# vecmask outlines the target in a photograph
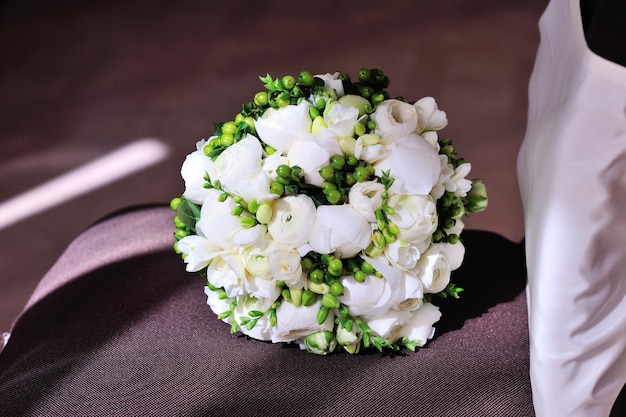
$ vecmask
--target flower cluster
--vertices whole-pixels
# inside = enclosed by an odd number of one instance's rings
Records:
[[[450,282],[451,272],[460,266],[465,252],[459,236],[464,226],[462,218],[469,213],[483,210],[488,202],[483,182],[466,178],[472,165],[457,157],[450,140],[439,137],[438,131],[447,125],[446,115],[429,96],[411,104],[401,98],[391,99],[386,91],[390,79],[380,70],[362,68],[353,82],[347,74],[313,75],[309,72],[275,79],[269,75],[260,78],[265,85],[232,121],[216,124],[214,135],[197,143],[196,150],[187,156],[180,170],[185,183],[183,196],[172,200],[177,230],[175,249],[182,254],[188,272],[200,272],[208,281],[205,290],[210,308],[235,331],[260,340],[295,343],[315,354],[327,354],[339,346],[352,353],[371,346],[380,350],[423,347],[434,334],[434,324],[441,316],[439,308],[432,303],[433,295],[457,297],[461,289]]]

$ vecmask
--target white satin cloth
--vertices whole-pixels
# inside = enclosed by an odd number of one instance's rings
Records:
[[[518,159],[518,173],[524,208],[527,257],[531,376],[536,417],[584,417],[607,416],[626,379],[626,68],[597,56],[588,49],[583,32],[579,0],[552,0],[540,20],[541,41],[529,87],[529,110],[527,131]]]

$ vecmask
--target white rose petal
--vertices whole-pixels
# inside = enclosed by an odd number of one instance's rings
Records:
[[[356,182],[349,191],[348,200],[351,206],[367,221],[372,223],[376,222],[375,211],[379,209],[382,205],[382,195],[385,190],[382,183],[371,181],[367,181],[363,182]]]
[[[320,206],[317,210],[317,218],[311,232],[309,243],[313,250],[322,254],[328,254],[333,253],[337,256],[343,258],[353,257],[368,246],[371,241],[372,230],[370,225],[358,212],[348,205],[337,205],[335,206]]]
[[[417,194],[425,195],[429,193],[438,180],[440,171],[440,163],[439,156],[430,144],[418,135],[413,134],[397,139],[393,146],[392,152],[385,158],[379,161],[374,165],[376,174],[381,177],[383,172],[389,170],[391,175],[395,180],[389,191],[398,194],[404,194],[408,195]]]
[[[186,270],[189,272],[196,272],[207,266],[216,255],[220,253],[221,248],[217,246],[207,239],[201,236],[195,235],[189,235],[178,241],[177,248],[186,255],[184,261],[186,264]]]
[[[220,180],[222,189],[232,194],[238,194],[238,187],[243,180],[244,182],[251,172],[255,172],[260,169],[263,150],[259,141],[256,137],[249,134],[244,138],[225,149],[216,159],[209,172],[212,181]]]
[[[430,303],[424,303],[420,308],[413,312],[412,316],[399,332],[400,336],[404,336],[411,340],[418,340],[421,342],[416,345],[418,346],[424,346],[426,342],[434,336],[435,330],[433,326],[441,317],[441,313],[438,307]]]
[[[435,99],[431,97],[424,97],[416,102],[414,106],[419,117],[419,132],[432,130],[437,131],[443,129],[448,123],[445,112],[439,110]]]
[[[286,301],[281,302],[280,306],[276,309],[277,321],[276,325],[272,330],[271,340],[275,343],[280,342],[289,342],[297,340],[317,331],[333,331],[335,316],[331,311],[326,319],[322,324],[318,324],[317,319],[317,314],[321,306],[321,300],[318,300],[310,306],[298,306]]]
[[[181,170],[181,175],[185,184],[185,189],[183,196],[189,200],[197,204],[202,204],[206,196],[208,189],[204,187],[205,182],[205,174],[210,171],[214,163],[202,150],[197,150],[188,155],[182,165]]]
[[[312,121],[309,115],[309,111],[310,103],[304,101],[298,105],[289,105],[277,110],[273,109],[268,109],[260,118],[255,121],[255,129],[261,140],[283,154],[285,154],[290,150],[291,146],[303,137],[311,132]]]
[[[287,196],[275,201],[273,205],[273,214],[268,226],[268,231],[272,238],[274,240],[282,245],[293,248],[297,248],[305,244],[309,240],[313,226],[316,220],[316,208],[314,203],[311,198],[302,194],[295,196]]]
[[[416,107],[408,103],[393,99],[383,101],[378,105],[376,111],[371,115],[371,119],[375,121],[376,125],[375,132],[379,134],[388,141],[392,141],[406,136],[415,132],[418,125],[418,115]]]

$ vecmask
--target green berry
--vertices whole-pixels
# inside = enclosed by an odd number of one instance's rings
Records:
[[[254,102],[257,106],[262,107],[267,105],[268,103],[268,96],[267,92],[263,91],[256,93],[254,97]]]
[[[292,172],[292,168],[287,165],[283,164],[282,164],[277,167],[276,172],[279,177],[284,178],[288,178],[291,176]]]
[[[284,193],[284,185],[283,185],[278,182],[273,182],[270,186],[270,192],[273,194],[279,195],[283,195]]]
[[[335,173],[334,169],[332,165],[326,165],[321,168],[319,172],[321,177],[326,180],[330,180],[334,178]]]
[[[344,157],[340,155],[334,155],[331,159],[331,163],[332,167],[336,170],[341,170],[345,167],[346,161]]]
[[[359,81],[364,82],[369,81],[371,73],[369,69],[367,68],[362,68],[358,70],[357,75]]]
[[[236,123],[230,121],[224,123],[221,128],[222,132],[222,133],[227,134],[233,135],[236,133],[237,127]]]
[[[338,281],[334,281],[330,286],[330,293],[337,297],[339,297],[343,294],[344,290],[344,286]]]
[[[318,268],[310,272],[309,276],[310,276],[311,281],[315,282],[316,283],[320,283],[324,281],[324,271]]]
[[[289,91],[293,89],[296,84],[296,81],[294,77],[290,75],[285,75],[281,80],[282,83],[284,88]]]
[[[314,77],[312,73],[308,71],[301,71],[299,74],[298,78],[298,82],[303,85],[308,86],[312,86],[314,82]]]

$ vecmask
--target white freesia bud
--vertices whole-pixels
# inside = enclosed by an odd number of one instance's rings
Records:
[[[387,204],[393,208],[394,214],[387,214],[390,221],[398,227],[399,231],[398,235],[401,240],[411,243],[418,243],[430,238],[436,229],[438,220],[436,203],[429,195],[402,195],[394,194],[388,200]]]
[[[350,331],[345,328],[340,321],[337,326],[336,333],[337,342],[343,346],[354,345],[360,342],[362,338],[362,331],[360,327],[354,323],[352,325]]]
[[[418,135],[412,134],[395,141],[391,154],[374,164],[376,175],[381,176],[383,172],[389,170],[391,175],[395,180],[389,191],[398,194],[419,194],[424,195],[429,194],[431,190],[438,180],[440,171],[440,161],[437,153],[430,144]]]
[[[376,222],[375,211],[381,207],[382,203],[382,195],[384,191],[384,185],[378,182],[369,181],[355,183],[349,191],[348,200],[351,206],[367,221],[372,223]]]
[[[446,186],[450,181],[451,176],[454,174],[454,169],[452,165],[448,162],[448,156],[439,154],[440,164],[440,172],[439,177],[436,183],[431,190],[430,194],[436,201],[444,194],[446,190]]]
[[[348,94],[339,98],[338,102],[346,106],[356,108],[359,112],[359,116],[363,116],[367,112],[368,108],[371,112],[371,104],[368,100],[361,96],[357,95]]]
[[[336,340],[332,331],[320,331],[306,336],[303,343],[307,351],[319,355],[326,355],[334,351],[336,344]]]
[[[275,201],[273,205],[273,215],[268,225],[268,231],[274,241],[282,245],[294,248],[297,248],[305,244],[309,240],[313,226],[316,220],[316,208],[314,203],[311,198],[302,194],[295,196],[288,196]]]
[[[261,140],[283,154],[286,154],[294,143],[311,132],[312,121],[309,115],[309,108],[311,104],[304,100],[300,105],[289,105],[277,110],[270,108],[259,118],[255,122],[255,128]]]
[[[424,346],[428,340],[432,338],[434,335],[435,330],[433,326],[441,317],[441,313],[438,307],[430,303],[424,303],[420,308],[413,312],[412,316],[399,332],[401,336],[407,337],[410,340],[417,340],[420,342],[415,345],[417,346]]]
[[[376,125],[375,132],[381,135],[388,141],[392,141],[406,136],[415,132],[418,125],[418,115],[416,107],[408,103],[393,99],[388,99],[379,104],[375,112],[371,114],[371,119],[375,121]]]
[[[311,232],[309,243],[313,250],[321,254],[328,254],[333,253],[337,256],[343,258],[353,257],[368,246],[371,241],[371,237],[372,233],[370,224],[354,209],[347,205],[341,205],[331,206],[325,205],[317,208],[317,218]]]
[[[302,305],[298,307],[289,302],[283,301],[276,310],[277,320],[277,324],[273,329],[271,338],[272,342],[291,342],[303,338],[309,334],[319,331],[333,331],[335,316],[331,310],[326,319],[322,324],[318,324],[317,319],[317,315],[321,305],[321,300],[317,300],[316,302],[309,306]]]
[[[472,187],[472,181],[465,178],[469,173],[471,169],[471,163],[463,163],[456,168],[453,173],[444,184],[446,191],[453,192],[456,196],[465,197]]]
[[[236,297],[245,293],[245,288],[243,279],[244,275],[243,267],[240,263],[240,259],[237,252],[230,252],[228,253],[223,253],[215,257],[207,269],[207,281],[215,287],[224,289],[228,297]]]
[[[448,123],[445,112],[439,110],[435,99],[431,97],[424,97],[416,102],[414,106],[419,117],[419,121],[418,126],[419,132],[432,130],[437,131],[443,129]]]

